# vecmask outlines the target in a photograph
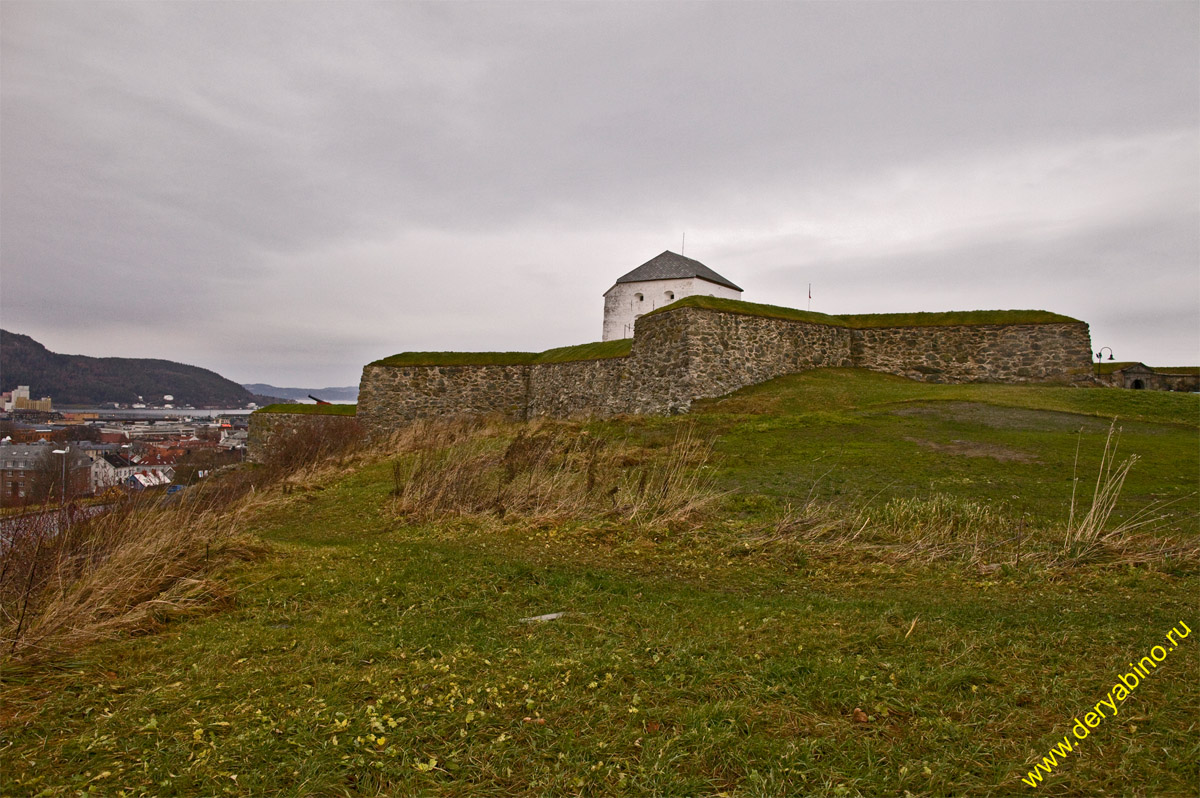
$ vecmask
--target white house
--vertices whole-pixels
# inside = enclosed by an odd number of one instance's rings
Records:
[[[91,482],[93,491],[98,493],[124,482],[138,470],[138,466],[122,455],[114,453],[103,453],[93,459],[91,469]]]
[[[664,252],[619,278],[605,294],[603,341],[633,337],[636,319],[645,313],[688,296],[703,295],[735,299],[740,299],[743,290],[700,262],[669,251]]]
[[[145,468],[131,475],[124,481],[128,487],[138,490],[154,487],[160,487],[169,485],[173,481],[174,471],[168,467],[157,467],[153,468]]]

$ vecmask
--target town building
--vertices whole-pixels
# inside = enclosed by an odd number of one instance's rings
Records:
[[[91,490],[91,461],[84,452],[73,446],[58,448],[62,445],[50,442],[22,443],[0,441],[0,506],[15,506],[42,500],[56,501],[63,496],[70,498],[89,494]],[[66,477],[65,493],[61,488],[64,472]],[[58,490],[57,495],[50,495],[56,486]],[[61,450],[66,454],[54,454]]]
[[[12,422],[8,428],[7,437],[14,443],[33,443],[49,441],[65,440],[65,436],[49,425],[37,424],[27,424],[19,422]]]
[[[138,465],[128,458],[117,453],[106,453],[99,454],[92,462],[91,471],[92,492],[98,493],[126,482],[127,479],[139,470]]]
[[[129,448],[128,444],[111,443],[87,441],[80,441],[73,444],[79,448],[86,455],[93,460],[105,453],[110,453],[123,454],[122,450]]]
[[[4,412],[27,411],[48,412],[53,412],[51,397],[44,397],[39,400],[32,399],[30,393],[30,386],[23,384],[4,396]]]
[[[232,429],[227,430],[223,429],[221,432],[221,437],[218,446],[221,450],[236,451],[246,450],[248,438],[248,429],[240,429],[236,430]]]
[[[173,470],[167,469],[141,469],[131,474],[124,482],[125,486],[134,490],[143,490],[151,488],[168,486],[172,482],[174,474]]]

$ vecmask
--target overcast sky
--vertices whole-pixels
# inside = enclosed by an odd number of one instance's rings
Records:
[[[408,350],[539,350],[600,339],[603,293],[621,275],[668,248],[695,257],[745,289],[745,300],[805,308],[831,313],[1040,308],[1089,321],[1095,347],[1111,346],[1118,359],[1174,366],[1200,361],[1200,3],[1186,2],[591,3],[5,2],[0,3],[0,322],[63,353],[168,358],[211,368],[237,381],[313,387],[355,384],[366,361]]]

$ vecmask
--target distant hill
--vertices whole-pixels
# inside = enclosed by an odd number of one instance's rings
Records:
[[[341,387],[305,388],[280,387],[267,384],[255,383],[241,386],[254,393],[301,401],[307,400],[310,394],[322,400],[332,402],[356,402],[359,389],[358,385]]]
[[[30,385],[32,398],[50,396],[56,405],[95,405],[109,402],[134,403],[140,395],[148,402],[162,402],[163,395],[171,395],[176,406],[236,408],[255,402],[261,405],[279,401],[281,397],[258,395],[210,370],[166,360],[131,358],[97,358],[80,355],[65,355],[52,352],[29,336],[0,330],[0,391],[9,391],[20,385]]]

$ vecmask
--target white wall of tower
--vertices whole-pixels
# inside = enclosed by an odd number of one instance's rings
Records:
[[[699,278],[683,278],[623,283],[617,283],[604,294],[603,341],[633,337],[635,324],[638,317],[658,308],[688,296],[701,295],[740,299],[742,292]]]

